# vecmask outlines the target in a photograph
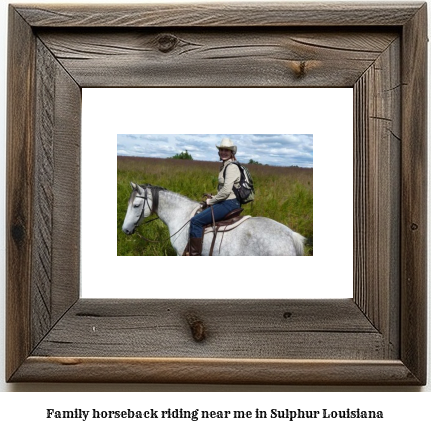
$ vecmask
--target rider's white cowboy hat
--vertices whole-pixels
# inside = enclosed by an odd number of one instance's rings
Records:
[[[237,150],[237,146],[233,145],[233,141],[231,139],[227,138],[223,138],[220,145],[215,147],[218,149],[227,149],[232,151],[234,155],[236,154]]]

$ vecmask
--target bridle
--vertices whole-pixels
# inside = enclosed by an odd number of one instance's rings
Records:
[[[145,221],[143,224],[149,223],[159,219],[157,212],[158,211],[159,195],[159,190],[167,190],[162,187],[158,186],[154,186],[150,184],[144,184],[138,186],[144,190],[144,196],[138,194],[134,197],[144,200],[140,214],[137,216],[137,220],[134,225],[133,232],[145,217],[145,208],[148,207],[150,214],[146,217],[149,217],[154,214],[158,217]],[[148,192],[148,188],[151,190],[152,200],[152,205],[150,208]],[[138,187],[136,187],[136,192],[138,192]]]
[[[158,195],[159,190],[164,188],[151,186],[150,184],[147,184],[138,186],[144,189],[144,196],[138,195],[136,197],[144,200],[142,207],[142,209],[134,226],[134,231],[141,222],[144,217],[145,219],[145,207],[147,206],[150,211],[149,217],[156,213],[157,217],[151,220],[144,222],[146,224],[158,219],[157,211],[158,209],[158,203],[159,193]],[[151,208],[148,199],[148,188],[150,188],[152,193],[152,206]]]
[[[145,218],[145,207],[147,206],[150,211],[149,217],[154,214],[158,217],[146,221],[141,224],[147,224],[159,219],[157,212],[158,211],[159,195],[159,190],[166,190],[165,188],[158,186],[153,186],[150,184],[145,184],[138,186],[144,189],[144,195],[136,195],[135,198],[143,199],[144,201],[141,212],[139,215],[132,232],[134,232],[140,237],[145,240],[149,242],[156,243],[163,242],[168,240],[179,232],[188,224],[190,220],[189,220],[176,232],[165,239],[157,241],[158,240],[151,240],[136,232],[136,228],[140,225],[143,218]],[[152,197],[152,205],[151,208],[148,199],[148,187],[151,191]]]

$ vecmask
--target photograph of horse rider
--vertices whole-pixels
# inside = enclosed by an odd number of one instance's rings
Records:
[[[230,212],[241,207],[240,203],[237,199],[233,190],[233,187],[240,182],[241,175],[238,166],[231,163],[236,160],[235,156],[237,149],[230,138],[223,138],[221,142],[220,146],[216,146],[222,164],[218,176],[218,192],[215,196],[209,195],[205,202],[207,208],[193,217],[190,221],[190,239],[184,253],[185,256],[200,256],[202,251],[203,235],[204,226],[213,222],[221,220]],[[213,219],[212,211],[214,215],[214,221]]]

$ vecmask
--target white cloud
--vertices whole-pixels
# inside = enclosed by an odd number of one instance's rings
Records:
[[[117,139],[117,155],[167,158],[186,150],[191,154],[194,160],[218,161],[218,156],[216,146],[224,136],[229,136],[238,148],[237,159],[245,164],[251,159],[264,164],[283,166],[295,165],[305,167],[313,167],[313,135],[309,134],[238,134],[234,135],[210,134],[206,135],[200,134],[162,134],[158,135],[132,134],[118,134]]]

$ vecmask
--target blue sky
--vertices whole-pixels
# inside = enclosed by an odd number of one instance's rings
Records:
[[[289,166],[294,165],[302,167],[313,167],[313,134],[232,134],[228,135],[218,134],[146,134],[117,134],[117,155],[122,156],[154,157],[163,158],[171,157],[186,150],[191,154],[194,160],[215,161],[219,160],[215,146],[220,144],[223,137],[230,137],[238,149],[236,157],[240,162],[245,163],[252,159],[261,163],[276,166]]]

